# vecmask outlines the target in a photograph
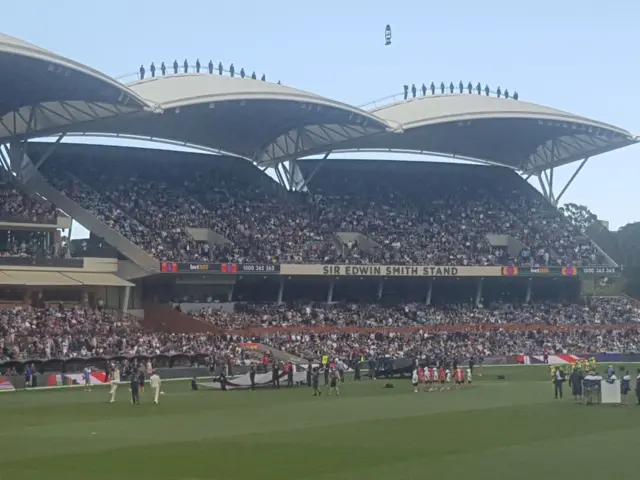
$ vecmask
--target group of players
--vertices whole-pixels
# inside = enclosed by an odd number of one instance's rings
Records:
[[[110,395],[109,403],[115,403],[116,393],[120,384],[129,383],[129,390],[131,394],[131,403],[135,405],[140,404],[140,394],[144,392],[145,382],[145,373],[143,369],[129,368],[122,377],[119,368],[116,364],[112,364],[105,374],[106,376],[105,381],[109,383],[110,387],[109,393]],[[154,399],[154,404],[159,404],[159,397],[161,393],[161,380],[156,370],[149,367],[150,373],[149,383]],[[83,374],[85,385],[85,391],[90,391],[91,379],[91,367],[85,367]]]
[[[440,368],[427,366],[423,367],[418,366],[413,370],[412,377],[413,392],[417,393],[421,391],[435,391],[450,390],[453,377],[455,388],[460,388],[465,384],[465,380],[468,385],[472,385],[472,368],[456,368],[452,369],[442,366]]]

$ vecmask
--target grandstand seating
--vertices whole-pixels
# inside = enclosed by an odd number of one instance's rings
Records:
[[[0,168],[0,222],[25,223],[39,223],[44,224],[55,223],[57,214],[54,206],[50,203],[40,197],[26,194],[16,183],[4,169]]]
[[[192,314],[202,321],[222,329],[258,326],[275,327],[268,332],[257,335],[219,332],[166,333],[145,329],[133,318],[120,320],[103,311],[80,308],[35,308],[20,306],[0,310],[0,361],[78,357],[84,358],[116,355],[203,354],[241,365],[249,359],[242,345],[248,341],[257,341],[299,356],[313,358],[329,354],[346,358],[363,355],[369,358],[383,356],[436,356],[446,354],[463,360],[471,356],[539,354],[546,350],[561,353],[612,351],[635,351],[640,342],[638,329],[628,329],[623,326],[640,321],[640,308],[627,298],[595,298],[573,304],[534,303],[529,305],[498,304],[482,308],[473,308],[457,305],[436,308],[413,304],[392,306],[347,304],[330,306],[303,304],[296,306],[238,305],[234,313],[220,313],[206,308]],[[388,330],[361,334],[344,328],[353,326],[365,328],[382,327]],[[392,332],[396,327],[415,327],[412,331]],[[290,326],[303,327],[297,331],[287,331]],[[324,333],[315,332],[327,326]],[[431,327],[441,327],[435,333]],[[603,335],[602,327],[609,329]]]
[[[44,164],[43,172],[50,183],[123,235],[161,260],[186,261],[313,263],[367,263],[457,265],[584,265],[605,264],[608,260],[593,243],[574,229],[558,211],[514,172],[505,168],[435,163],[338,160],[327,162],[319,168],[309,185],[310,193],[288,193],[253,165],[238,159],[146,150],[132,158],[131,149],[113,148],[87,162],[80,148],[63,147]],[[209,229],[220,241],[195,241],[190,228]],[[307,177],[316,169],[318,161],[301,161],[299,166]],[[491,243],[492,236],[512,239],[516,249]]]

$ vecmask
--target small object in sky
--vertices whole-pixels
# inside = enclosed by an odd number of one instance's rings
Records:
[[[387,25],[385,31],[385,45],[387,46],[391,45],[391,40],[392,36],[391,29],[390,25]]]

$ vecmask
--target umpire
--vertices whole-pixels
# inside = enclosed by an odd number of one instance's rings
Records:
[[[140,404],[140,397],[139,393],[140,383],[137,375],[135,371],[133,371],[130,376],[131,401],[132,404]]]
[[[563,397],[563,384],[565,380],[565,375],[563,370],[558,366],[555,371],[553,379],[554,389],[554,398],[556,399],[560,398],[561,400]]]

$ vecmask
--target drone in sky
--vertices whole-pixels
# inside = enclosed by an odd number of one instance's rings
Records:
[[[385,46],[387,46],[391,45],[392,34],[390,25],[386,25],[385,32]]]

